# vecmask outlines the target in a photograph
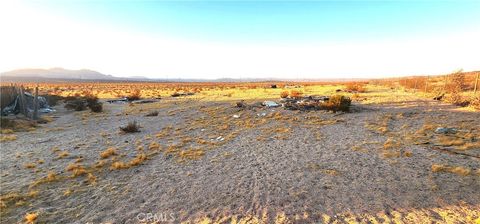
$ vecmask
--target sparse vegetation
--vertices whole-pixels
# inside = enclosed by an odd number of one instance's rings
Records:
[[[292,98],[301,98],[303,96],[303,92],[295,90],[291,90],[289,96]]]
[[[103,159],[109,158],[110,156],[117,155],[117,152],[115,148],[109,147],[111,148],[106,149],[105,151],[101,152],[100,157]]]
[[[104,98],[113,95],[122,97],[140,88],[145,98],[175,93],[200,93],[189,97],[170,98],[157,102],[141,104],[136,102],[129,106],[123,102],[107,106],[109,110],[102,114],[84,112],[67,115],[79,119],[71,120],[57,129],[55,122],[63,122],[65,117],[55,119],[53,124],[39,125],[31,140],[28,133],[16,133],[19,124],[2,123],[1,139],[18,134],[20,152],[8,156],[8,161],[17,161],[18,173],[35,175],[39,178],[18,187],[21,189],[12,200],[2,194],[0,206],[7,216],[13,214],[20,220],[27,211],[35,211],[37,205],[51,195],[58,194],[58,199],[84,200],[88,192],[99,193],[95,197],[104,198],[100,193],[106,191],[129,194],[131,190],[116,183],[117,179],[127,182],[126,186],[135,186],[130,179],[121,175],[135,175],[172,162],[178,167],[186,167],[187,172],[176,172],[169,169],[162,169],[166,176],[178,175],[174,178],[197,178],[205,172],[204,165],[212,163],[215,169],[238,167],[222,165],[232,162],[238,163],[242,169],[251,169],[244,163],[260,153],[273,157],[292,158],[303,164],[321,157],[309,157],[304,155],[323,155],[333,161],[328,163],[318,161],[298,170],[306,178],[340,178],[351,173],[348,158],[372,159],[372,154],[383,160],[382,165],[394,167],[387,172],[395,172],[389,178],[393,183],[382,182],[381,184],[415,183],[426,175],[413,176],[408,180],[399,177],[402,173],[393,168],[409,165],[421,160],[428,160],[428,164],[437,163],[431,166],[414,166],[410,172],[430,173],[427,181],[433,180],[432,189],[442,189],[441,194],[450,192],[448,181],[442,182],[446,177],[469,181],[480,173],[477,165],[448,153],[457,153],[467,157],[476,153],[475,149],[480,147],[478,137],[479,129],[473,123],[477,120],[468,107],[461,109],[445,104],[441,107],[424,98],[431,98],[429,94],[415,92],[420,91],[422,79],[406,81],[408,87],[399,88],[399,80],[389,84],[389,88],[371,83],[360,83],[361,89],[349,83],[327,85],[301,84],[279,85],[276,89],[256,83],[197,84],[125,83],[72,84],[72,88],[62,87],[57,94],[71,94],[66,101],[83,100],[87,110],[100,101],[97,96]],[[51,140],[56,141],[55,135],[70,136],[80,123],[85,129],[89,139],[73,139],[53,147]],[[291,101],[298,105],[312,104],[313,109],[291,111],[281,107],[268,107],[259,105],[267,99],[281,104]],[[108,122],[129,121],[134,120],[119,128],[122,133],[132,133],[141,131],[137,121],[143,125],[141,133],[130,135],[119,135],[108,126]],[[300,198],[312,196],[310,191],[288,187],[289,193]],[[460,130],[455,134],[435,134],[437,127],[452,127]],[[362,112],[353,114],[333,113],[317,110],[349,111],[353,97],[357,105],[351,110]],[[261,155],[258,162],[262,165],[269,165],[271,169],[289,165],[281,161],[277,164],[269,164]],[[42,149],[42,154],[36,149],[23,150],[24,138]],[[474,106],[475,98],[463,93],[469,88],[467,84],[460,94]],[[246,147],[245,142],[263,150],[246,151],[250,148],[234,148],[239,145]],[[328,149],[343,145],[354,150],[334,151]],[[317,186],[325,189],[336,188],[327,182]],[[425,87],[433,94],[440,84]],[[30,195],[28,191],[33,192],[49,188],[49,191]],[[465,185],[469,192],[458,193],[467,197],[473,189]],[[79,92],[79,86],[88,86],[89,91]],[[2,147],[14,147],[15,143],[2,143]],[[290,169],[280,169],[281,175],[289,174]],[[12,173],[4,174],[1,178],[11,179]],[[41,220],[51,221],[48,215],[42,215]],[[378,169],[369,169],[374,175],[378,175]],[[360,163],[364,166],[371,166],[370,162]],[[326,97],[337,92],[345,95],[337,95]],[[354,181],[365,181],[359,177]],[[174,191],[169,185],[167,191]],[[87,118],[92,122],[83,123]],[[199,166],[198,173],[194,166]],[[429,119],[430,114],[435,120]]]
[[[344,85],[346,86],[345,89],[346,92],[362,93],[366,92],[366,90],[365,83],[355,82],[351,82]]]
[[[157,111],[152,111],[148,113],[144,116],[150,117],[151,116],[158,116],[159,112]]]
[[[131,121],[133,122],[129,122],[126,126],[121,126],[120,129],[123,133],[131,133],[140,132],[140,126],[138,125],[136,121]]]
[[[334,95],[330,97],[329,100],[321,104],[320,106],[322,109],[331,111],[335,112],[340,111],[347,112],[350,110],[351,100],[350,98],[345,96],[339,95]]]
[[[32,224],[36,221],[38,217],[38,213],[32,212],[34,213],[28,213],[25,215],[25,219],[27,223]]]
[[[131,101],[140,100],[142,95],[141,96],[141,91],[139,89],[135,89],[134,91],[127,96],[126,97],[128,101]]]

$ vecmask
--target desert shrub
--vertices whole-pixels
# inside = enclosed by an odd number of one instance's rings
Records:
[[[16,123],[15,122],[14,120],[3,117],[0,117],[0,127],[3,129],[12,129],[14,128]]]
[[[83,97],[85,100],[87,104],[87,106],[88,106],[98,103],[98,97],[94,95],[90,94],[89,94],[87,95],[86,95]]]
[[[470,102],[470,106],[474,108],[475,109],[480,110],[480,96],[476,96],[475,98],[474,96]]]
[[[65,103],[66,101],[65,108],[72,110],[79,111],[87,110],[85,109],[90,108],[92,112],[102,112],[103,110],[103,104],[100,102],[98,102],[98,97],[94,95],[86,93],[85,96],[81,97],[80,96],[70,97],[65,98]]]
[[[290,97],[295,98],[301,98],[303,94],[301,91],[293,90],[291,90],[290,93]]]
[[[138,89],[137,89],[133,91],[130,95],[126,96],[126,98],[128,101],[132,101],[141,99],[141,91]]]
[[[53,106],[57,105],[59,101],[64,99],[64,97],[56,95],[51,95],[50,94],[42,96],[45,97],[46,101],[47,101],[48,105]]]
[[[320,105],[321,109],[327,110],[335,112],[339,111],[348,112],[351,104],[351,99],[348,97],[347,97],[340,95],[333,95],[335,96],[331,96],[328,101],[325,102]]]
[[[452,93],[459,93],[465,90],[466,86],[465,81],[465,75],[461,70],[450,75],[450,80],[447,87],[448,92]]]
[[[93,104],[89,105],[90,110],[93,112],[98,113],[103,111],[103,104],[99,102],[95,103],[97,104]]]
[[[87,107],[87,105],[86,101],[80,98],[76,98],[74,99],[66,102],[66,103],[64,107],[68,109],[78,111],[82,111],[86,109]]]
[[[158,116],[159,112],[157,111],[152,111],[145,115],[145,116],[149,117],[150,116]]]
[[[135,122],[137,121],[131,121],[133,122],[129,122],[126,126],[121,126],[120,129],[122,132],[127,133],[131,133],[140,132],[140,126]]]
[[[345,91],[350,92],[359,92],[361,93],[366,92],[365,84],[364,83],[350,82],[352,83],[347,83],[346,86]]]
[[[84,97],[86,101],[87,105],[87,107],[89,107],[92,112],[96,112],[96,113],[104,111],[103,110],[103,105],[102,103],[97,100],[99,100],[97,96],[90,94]]]
[[[18,131],[26,131],[31,130],[31,129],[36,127],[37,125],[38,124],[34,121],[33,121],[26,119],[11,119],[4,117],[0,116],[0,128],[3,130],[8,129]]]
[[[287,91],[283,91],[280,93],[280,97],[283,98],[287,98],[289,96],[289,92]]]

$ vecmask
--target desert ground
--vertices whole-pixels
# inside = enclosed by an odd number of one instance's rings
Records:
[[[353,102],[349,113],[343,112],[287,110],[281,107],[236,107],[239,99],[251,106],[267,100],[278,100],[282,89],[237,90],[230,88],[174,98],[164,94],[155,102],[142,104],[126,103],[109,103],[102,97],[103,113],[66,110],[60,102],[55,108],[56,112],[43,115],[48,122],[28,131],[2,134],[0,165],[1,223],[22,223],[29,221],[40,223],[332,223],[480,223],[480,112],[470,108],[462,108],[443,102],[431,100],[431,96],[385,87],[367,87],[365,94],[335,93],[341,86],[301,86],[302,93],[323,95],[344,94],[352,97]],[[140,132],[124,133],[118,128],[135,120],[140,127]],[[438,127],[455,128],[457,133],[435,133]],[[145,116],[157,110],[158,116]]]

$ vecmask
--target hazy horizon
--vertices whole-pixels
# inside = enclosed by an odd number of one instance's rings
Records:
[[[475,54],[480,51],[480,14],[480,2],[470,1],[449,2],[419,1],[386,1],[364,2],[360,1],[272,2],[237,2],[143,1],[139,2],[127,1],[118,2],[106,1],[1,1],[0,6],[0,25],[4,35],[0,36],[0,72],[24,68],[46,68],[60,67],[68,69],[88,69],[115,76],[142,76],[159,79],[216,79],[223,78],[332,79],[371,78],[448,73],[460,68],[466,71],[480,70],[480,64]]]

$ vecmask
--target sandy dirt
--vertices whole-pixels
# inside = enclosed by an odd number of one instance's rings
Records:
[[[0,162],[1,177],[0,192],[4,199],[0,223],[24,222],[25,213],[36,213],[38,223],[110,223],[215,222],[274,223],[390,222],[397,221],[408,223],[468,223],[480,218],[480,147],[463,150],[438,146],[435,139],[441,137],[433,132],[436,126],[454,127],[478,140],[480,136],[480,112],[462,111],[453,106],[420,99],[406,102],[363,105],[356,102],[352,113],[334,113],[319,111],[305,112],[263,108],[246,109],[234,108],[234,102],[198,102],[186,99],[163,99],[156,103],[131,106],[127,104],[106,104],[104,113],[94,114],[88,111],[76,112],[64,110],[61,105],[56,107],[53,120],[31,132],[19,132],[15,141],[2,142]],[[119,127],[134,119],[141,125],[141,132],[126,134],[120,133]],[[147,159],[123,169],[113,169],[112,164],[117,161],[128,163],[140,154],[146,155]],[[87,171],[74,177],[72,171],[67,170],[68,164],[81,164]],[[101,152],[113,146],[118,154],[101,160]],[[455,166],[469,171],[463,175],[452,171]],[[144,117],[151,110],[159,110],[159,116]],[[432,164],[453,168],[433,171]],[[158,143],[160,147],[149,149],[152,142]],[[55,177],[47,181],[49,173],[54,173]],[[27,164],[35,164],[33,168],[26,168]],[[106,165],[94,167],[101,161]]]

